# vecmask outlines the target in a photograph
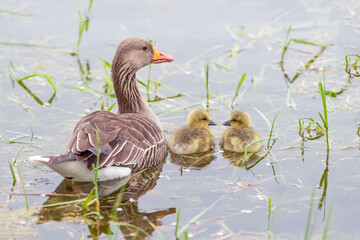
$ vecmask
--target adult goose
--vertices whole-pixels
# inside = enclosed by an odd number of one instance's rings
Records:
[[[200,109],[196,109],[191,111],[188,115],[187,125],[180,128],[174,132],[169,141],[169,148],[172,153],[179,154],[189,154],[205,152],[211,148],[215,146],[215,139],[212,133],[208,128],[209,125],[216,125],[210,118],[209,114],[205,111]]]
[[[78,182],[84,182],[93,181],[94,175],[93,168],[97,163],[97,157],[99,153],[99,164],[98,181],[105,181],[130,175],[131,170],[135,171],[156,165],[164,160],[167,150],[167,142],[159,121],[154,113],[141,96],[136,83],[136,72],[143,67],[152,63],[161,63],[174,61],[172,57],[162,53],[154,48],[151,43],[140,38],[129,38],[124,40],[119,44],[112,63],[112,79],[119,109],[117,114],[105,111],[97,111],[86,116],[77,123],[67,149],[67,153],[57,156],[31,157],[31,160],[42,162],[68,179]],[[101,152],[98,152],[98,145]]]
[[[251,126],[251,119],[250,115],[246,112],[242,111],[236,111],[231,114],[230,119],[222,124],[226,126],[231,126],[231,128],[227,129],[222,136],[220,140],[220,144],[223,149],[235,152],[243,153],[245,151],[245,147],[250,143],[257,140],[260,140],[261,138],[260,134],[254,129]],[[262,146],[261,141],[248,147],[248,152],[257,152],[261,150]]]

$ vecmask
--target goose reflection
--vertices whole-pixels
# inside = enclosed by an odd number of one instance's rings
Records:
[[[97,219],[94,215],[90,215],[86,216],[82,210],[83,202],[50,207],[42,207],[37,215],[39,216],[38,224],[42,224],[51,221],[60,221],[64,218],[80,218],[80,222],[84,220],[88,223],[88,227],[92,238],[97,240],[101,234],[110,235],[115,235],[117,231],[120,231],[125,239],[132,239],[137,233],[137,239],[143,239],[152,234],[156,227],[162,225],[160,219],[176,212],[176,208],[170,208],[152,212],[141,212],[138,208],[138,199],[156,186],[156,182],[159,178],[162,169],[162,165],[133,173],[131,177],[103,182],[99,182],[100,212],[101,218]],[[92,183],[75,183],[67,180],[63,180],[53,193],[43,204],[42,206],[86,198],[94,186]],[[116,206],[117,199],[121,199],[121,203]],[[113,211],[115,205],[117,211]]]

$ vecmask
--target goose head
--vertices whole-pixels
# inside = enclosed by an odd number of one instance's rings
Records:
[[[251,120],[250,116],[247,112],[241,111],[237,111],[232,113],[230,119],[222,124],[225,126],[230,126],[233,128],[239,128],[250,127],[251,125]]]
[[[140,38],[129,38],[122,41],[118,46],[115,56],[113,60],[113,69],[122,68],[129,68],[135,71],[139,70],[143,67],[153,63],[157,64],[158,63],[170,62],[174,60],[172,56],[162,53],[154,48],[150,42]]]
[[[211,120],[209,114],[204,110],[198,109],[194,109],[189,113],[187,121],[189,126],[192,126],[201,128],[205,128],[209,126],[214,126],[217,124]]]

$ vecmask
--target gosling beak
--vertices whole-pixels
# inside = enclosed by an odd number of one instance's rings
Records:
[[[172,56],[168,55],[165,54],[154,48],[153,47],[154,52],[154,56],[152,60],[153,65],[154,64],[157,64],[166,62],[170,62],[174,60],[174,58]]]
[[[228,120],[222,124],[225,126],[231,126],[230,121],[231,120]]]
[[[216,126],[217,125],[214,121],[210,120],[209,121],[208,126]]]

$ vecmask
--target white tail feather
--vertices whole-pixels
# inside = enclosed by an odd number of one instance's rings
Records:
[[[35,162],[48,163],[50,159],[51,158],[39,156],[33,156],[28,158],[30,159],[28,160]]]
[[[64,177],[73,181],[78,182],[92,182],[94,178],[94,172],[88,169],[86,162],[76,161],[66,161],[64,162],[49,166],[52,169],[57,172]],[[98,174],[98,181],[106,181],[114,179],[121,178],[131,175],[131,169],[127,167],[108,166],[107,168],[99,169]],[[39,162],[47,165],[51,158],[40,156],[33,156],[28,159],[34,162]]]

